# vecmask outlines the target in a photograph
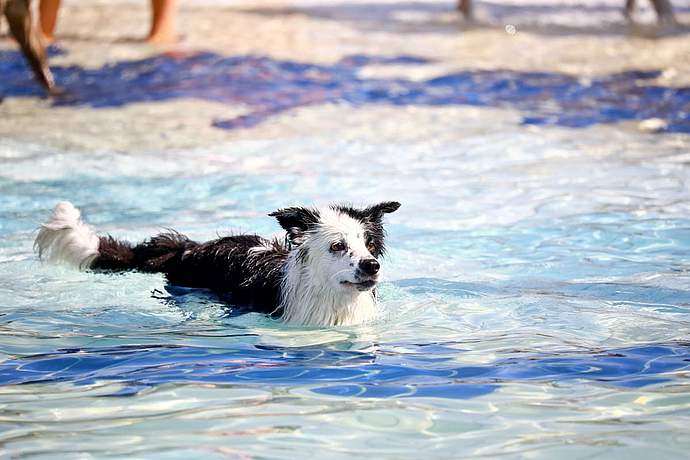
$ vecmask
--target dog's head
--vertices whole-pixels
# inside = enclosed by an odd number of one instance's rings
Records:
[[[397,202],[383,202],[360,210],[349,206],[333,206],[323,209],[296,207],[285,208],[271,213],[287,232],[287,237],[302,267],[306,268],[313,279],[334,289],[366,291],[375,287],[379,279],[380,271],[379,257],[385,253],[383,221],[384,214],[396,211],[401,205]]]

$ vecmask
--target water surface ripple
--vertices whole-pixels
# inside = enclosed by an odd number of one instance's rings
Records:
[[[323,453],[330,458],[418,458],[421,450],[427,458],[688,458],[690,416],[690,200],[687,89],[653,85],[654,72],[625,72],[588,80],[557,73],[519,73],[500,70],[466,71],[423,80],[361,76],[366,65],[425,66],[428,60],[407,56],[354,56],[329,66],[263,57],[193,53],[119,62],[95,69],[55,66],[56,76],[70,91],[49,110],[65,110],[88,126],[88,107],[118,109],[135,103],[166,104],[177,98],[201,98],[249,108],[246,116],[217,122],[223,128],[247,127],[248,136],[208,147],[174,151],[112,148],[106,141],[91,151],[65,150],[0,138],[0,455],[40,458],[292,458]],[[61,198],[75,202],[91,225],[116,236],[136,241],[170,226],[200,241],[233,232],[280,233],[269,212],[288,205],[399,200],[404,206],[387,220],[389,254],[381,290],[381,317],[369,324],[345,328],[294,328],[261,315],[245,313],[208,292],[169,286],[161,275],[86,273],[38,263],[31,248],[37,226]],[[15,52],[0,51],[0,92],[9,99],[37,97]],[[666,135],[640,133],[616,122],[657,116],[667,123]],[[267,129],[272,122],[319,127],[332,118],[339,122],[307,133]]]

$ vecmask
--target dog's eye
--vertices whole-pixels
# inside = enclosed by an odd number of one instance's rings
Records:
[[[331,252],[338,252],[343,251],[347,248],[346,247],[345,243],[341,241],[337,242],[335,242],[331,244],[330,249]]]
[[[374,253],[374,252],[376,249],[376,247],[373,241],[374,240],[369,240],[367,244],[367,250],[368,248],[369,252]]]

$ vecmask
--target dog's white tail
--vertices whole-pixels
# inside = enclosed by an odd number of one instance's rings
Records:
[[[34,243],[34,248],[38,253],[40,258],[52,262],[62,262],[80,268],[88,268],[98,255],[99,238],[91,228],[80,220],[80,211],[68,202],[61,202],[56,205],[50,218],[46,223],[42,225]]]

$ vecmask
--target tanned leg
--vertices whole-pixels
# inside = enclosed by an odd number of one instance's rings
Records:
[[[650,0],[657,14],[658,22],[663,25],[667,25],[671,26],[676,25],[676,21],[672,5],[670,0]]]
[[[626,0],[625,5],[623,12],[624,15],[627,20],[632,20],[632,16],[634,12],[636,0]]]
[[[61,0],[40,0],[39,7],[41,32],[42,31],[45,43],[50,45],[54,40],[54,33],[57,21],[58,12],[60,7]]]
[[[168,44],[176,42],[176,20],[177,0],[151,0],[152,15],[152,19],[150,32],[146,40],[148,43],[159,44]]]
[[[11,33],[19,44],[23,53],[30,65],[37,79],[52,93],[55,88],[53,77],[47,64],[46,51],[41,39],[39,31],[33,24],[30,7],[29,0],[10,0],[6,6],[4,12],[9,24]]]
[[[457,9],[462,13],[466,20],[467,19],[472,19],[473,15],[472,0],[458,0]]]

